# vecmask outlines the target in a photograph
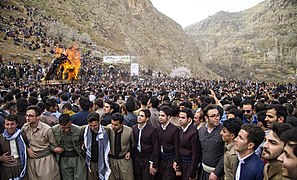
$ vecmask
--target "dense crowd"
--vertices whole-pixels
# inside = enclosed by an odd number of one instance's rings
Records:
[[[296,146],[297,106],[296,93],[297,87],[293,84],[284,84],[246,81],[206,80],[191,78],[174,78],[163,75],[153,76],[142,75],[130,81],[122,81],[122,76],[118,75],[111,77],[119,71],[99,66],[94,63],[87,62],[84,68],[95,72],[81,75],[82,79],[71,84],[41,85],[40,81],[46,69],[42,64],[34,65],[24,62],[23,64],[1,63],[0,125],[0,143],[1,179],[8,179],[14,177],[33,179],[74,179],[163,179],[261,179],[273,176],[276,180],[284,177],[297,178],[293,170],[297,161]],[[16,71],[2,70],[8,67]],[[288,153],[294,160],[288,161]]]

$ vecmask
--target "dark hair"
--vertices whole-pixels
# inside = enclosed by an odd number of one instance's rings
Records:
[[[243,105],[251,105],[252,107],[252,111],[254,108],[254,103],[250,100],[245,100],[241,103],[240,107],[243,107]]]
[[[5,120],[7,120],[13,122],[13,121],[17,123],[18,123],[18,116],[13,114],[9,114],[5,116]]]
[[[172,116],[174,117],[178,116],[179,112],[179,107],[178,106],[174,104],[174,105],[171,106],[172,112]]]
[[[87,117],[87,121],[88,123],[91,122],[95,121],[99,122],[100,118],[100,115],[99,114],[95,112],[91,112]]]
[[[163,111],[166,115],[167,116],[171,116],[172,114],[172,109],[168,106],[162,106],[160,109],[160,111]]]
[[[125,105],[128,112],[133,112],[135,108],[135,104],[134,101],[127,101],[127,103]]]
[[[120,124],[122,124],[124,120],[124,116],[120,113],[119,112],[112,114],[111,119],[111,120],[115,121],[119,121]]]
[[[144,113],[146,117],[146,118],[150,118],[151,116],[150,110],[148,109],[142,109],[138,112],[144,112]]]
[[[291,115],[293,113],[294,109],[294,108],[293,104],[289,103],[284,103],[283,106],[285,106],[289,115]]]
[[[150,103],[151,103],[153,108],[157,108],[159,104],[159,100],[158,100],[157,96],[152,96],[150,99]]]
[[[29,97],[28,101],[30,105],[37,105],[38,101],[38,98],[32,96],[30,97]]]
[[[62,108],[62,109],[66,109],[65,108],[69,110],[72,110],[72,105],[69,103],[65,103]]]
[[[107,100],[104,102],[110,105],[110,109],[113,109],[113,113],[115,110],[116,103],[110,100]]]
[[[266,115],[266,110],[264,110],[257,112],[258,123],[259,122],[261,122],[264,127],[267,128],[268,128],[267,123],[266,119],[265,121]]]
[[[81,97],[79,100],[79,104],[82,110],[88,111],[89,109],[92,105],[92,103],[89,99]]]
[[[181,106],[184,106],[186,108],[192,109],[192,105],[191,102],[187,100],[188,101],[184,101],[179,104],[179,108]]]
[[[284,122],[285,122],[288,115],[288,113],[286,107],[282,106],[284,105],[276,104],[270,104],[267,108],[267,110],[273,109],[277,112],[276,113],[278,119],[279,117],[283,116],[285,120]]]
[[[48,110],[49,111],[52,106],[54,108],[57,104],[57,103],[56,99],[52,98],[48,99],[47,99],[45,103],[46,105],[46,110]]]
[[[40,116],[42,112],[40,107],[39,107],[35,105],[31,105],[27,107],[27,111],[30,110],[34,110],[36,114],[36,116]]]
[[[149,99],[147,95],[142,95],[140,99],[140,103],[143,105],[147,105],[147,103]]]
[[[102,98],[98,98],[95,100],[95,104],[100,108],[103,108],[104,104],[104,102]]]
[[[297,132],[297,128],[293,127],[295,128],[292,128],[282,133],[281,137],[279,138],[286,143],[286,145],[290,146],[293,150],[294,155],[297,157],[297,135],[296,137]]]
[[[26,111],[27,106],[28,108],[28,102],[26,98],[21,97],[21,99],[20,97],[17,101],[17,111],[20,113],[25,113]]]
[[[248,134],[247,139],[249,144],[249,142],[255,143],[254,144],[254,148],[252,149],[256,150],[258,147],[263,141],[265,136],[265,132],[262,129],[262,128],[254,124],[246,124],[242,125],[241,129],[246,131]]]
[[[62,101],[68,101],[69,99],[68,93],[67,92],[63,92],[60,97]]]
[[[240,120],[243,116],[243,114],[241,110],[236,108],[233,108],[229,110],[228,113],[228,114],[232,114],[236,117],[240,118]]]
[[[192,110],[188,108],[184,108],[180,110],[179,113],[181,113],[182,112],[187,114],[187,118],[191,118],[193,121],[194,116]]]
[[[208,111],[214,109],[215,109],[219,111],[218,109],[218,105],[210,104],[206,106],[203,110],[203,113],[206,117],[208,112]]]
[[[59,118],[59,123],[60,125],[64,125],[68,124],[71,120],[70,121],[70,116],[67,114],[62,114]]]
[[[243,124],[241,119],[236,117],[235,118],[231,118],[227,120],[226,120],[223,122],[223,126],[231,133],[235,135],[235,137],[237,137],[242,125]]]
[[[293,128],[292,125],[291,125],[287,123],[280,123],[282,124],[278,123],[272,123],[270,130],[274,132],[273,133],[277,135],[278,138],[279,136],[279,139],[284,131],[285,133],[285,131]]]

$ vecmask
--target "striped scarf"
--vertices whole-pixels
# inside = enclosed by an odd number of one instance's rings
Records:
[[[21,133],[21,131],[20,129],[16,129],[16,131],[11,137],[8,133],[6,129],[5,129],[3,133],[3,137],[4,136],[6,140],[11,141],[16,139],[17,144],[18,146],[18,150],[20,158],[22,170],[19,176],[14,178],[10,178],[9,180],[20,180],[25,176],[27,165],[27,159],[26,146],[24,141],[20,133]]]
[[[111,171],[109,167],[108,158],[108,154],[110,150],[110,148],[109,139],[107,134],[103,127],[100,124],[99,131],[96,137],[96,141],[98,141],[98,164],[99,180],[108,180],[109,174],[110,176]],[[91,155],[92,135],[91,129],[90,129],[88,125],[85,129],[84,136],[84,144],[86,148],[86,162],[89,170],[91,173],[90,165]]]

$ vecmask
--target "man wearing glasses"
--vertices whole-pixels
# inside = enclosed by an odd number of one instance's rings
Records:
[[[242,102],[242,106],[243,118],[243,124],[257,124],[258,122],[256,115],[255,117],[253,111],[254,107],[254,103],[252,101],[246,100],[247,101]]]
[[[57,162],[52,152],[57,152],[58,149],[53,132],[50,126],[40,121],[41,110],[38,106],[32,105],[27,108],[26,115],[26,122],[22,128],[25,136],[24,139],[27,139],[24,141],[29,143],[27,144],[28,164],[28,179],[33,180],[46,180],[50,177],[56,180],[60,180],[59,167]]]
[[[220,123],[220,116],[217,105],[210,104],[202,110],[205,116],[205,118],[207,123],[199,129],[199,139],[201,143],[202,155],[202,168],[200,176],[200,180],[218,180],[223,176],[224,172],[224,164],[223,160],[224,148],[224,143],[220,134],[223,127]]]

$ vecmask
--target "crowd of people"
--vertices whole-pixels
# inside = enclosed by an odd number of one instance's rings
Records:
[[[78,81],[67,84],[40,84],[50,66],[39,59],[34,63],[25,60],[21,63],[4,62],[0,58],[0,176],[0,180],[18,179],[39,180],[58,179],[119,180],[172,180],[176,179],[189,180],[195,179],[208,180],[224,179],[229,180],[275,179],[276,180],[288,178],[293,180],[297,179],[296,169],[297,164],[297,85],[289,83],[285,84],[236,80],[208,80],[193,78],[170,77],[160,72],[157,76],[142,73],[137,77],[129,79],[129,71],[115,66],[104,66],[96,61],[90,61],[84,53]],[[46,37],[42,24],[29,19],[1,16],[1,31],[6,33],[5,38],[14,38],[15,44],[21,43],[33,50],[41,48],[50,48],[54,49],[54,41]],[[1,6],[1,8],[19,11],[16,6]],[[34,10],[27,7],[28,17],[32,16]],[[27,42],[26,39],[36,35],[36,41]],[[16,28],[9,28],[11,22]],[[17,34],[22,34],[23,38]]]
[[[24,179],[91,179],[167,179],[255,179],[281,179],[285,178],[296,179],[297,175],[294,169],[297,165],[297,156],[296,152],[297,136],[297,86],[293,84],[288,84],[242,81],[208,80],[162,76],[153,77],[144,75],[127,82],[109,78],[109,74],[104,72],[95,80],[92,75],[88,78],[78,83],[59,85],[41,85],[38,78],[26,78],[22,81],[17,82],[17,78],[6,78],[1,80],[0,108],[0,145],[1,179],[19,178]]]

